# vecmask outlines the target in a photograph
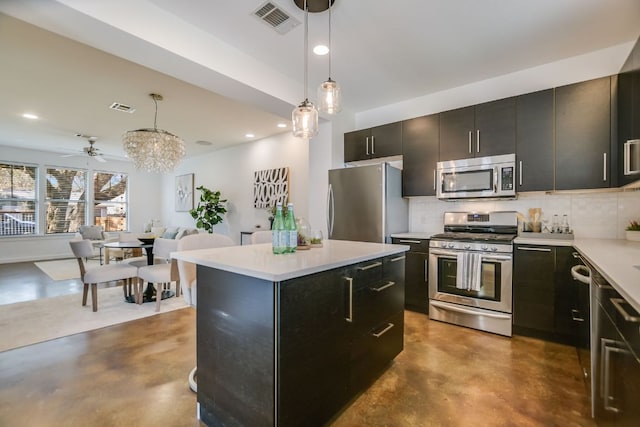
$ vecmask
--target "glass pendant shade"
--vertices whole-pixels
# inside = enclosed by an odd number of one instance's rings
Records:
[[[317,135],[319,131],[318,124],[318,112],[313,103],[312,103],[306,99],[292,111],[292,121],[293,125],[292,132],[295,137],[306,138],[311,138]]]
[[[318,110],[328,114],[337,114],[342,110],[341,101],[341,89],[339,84],[328,77],[328,80],[322,83],[318,88]]]

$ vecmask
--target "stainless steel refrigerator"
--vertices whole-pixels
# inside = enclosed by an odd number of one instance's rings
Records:
[[[391,242],[390,234],[408,231],[408,201],[402,198],[402,191],[401,170],[394,167],[387,163],[345,168],[341,169],[329,170],[328,209],[327,216],[329,239],[387,243]]]

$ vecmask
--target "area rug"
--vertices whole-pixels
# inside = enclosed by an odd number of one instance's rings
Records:
[[[156,306],[155,302],[138,305],[124,301],[122,287],[98,289],[98,312],[92,312],[89,294],[87,306],[81,306],[82,294],[74,294],[0,306],[0,352],[45,341],[109,326],[158,314],[155,310]],[[182,297],[172,297],[162,301],[160,313],[189,307]]]
[[[34,262],[35,265],[52,279],[57,281],[59,280],[80,279],[80,272],[77,259],[73,258],[71,259],[67,259],[48,261]],[[100,265],[98,260],[88,260],[85,265],[87,269]]]

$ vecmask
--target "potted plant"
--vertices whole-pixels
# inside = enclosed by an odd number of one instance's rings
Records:
[[[203,186],[200,186],[195,189],[201,191],[201,194],[199,202],[196,208],[189,211],[191,215],[196,221],[196,227],[206,230],[209,233],[213,233],[213,227],[217,224],[223,221],[222,215],[226,213],[227,211],[224,205],[227,201],[226,199],[221,199],[221,195],[220,191],[213,191]]]
[[[626,238],[627,240],[636,241],[640,241],[640,222],[639,222],[635,220],[631,220],[629,224],[626,228]]]

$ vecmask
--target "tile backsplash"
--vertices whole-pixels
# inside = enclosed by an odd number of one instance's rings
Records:
[[[561,219],[564,214],[568,215],[570,225],[577,238],[624,238],[626,227],[631,219],[640,220],[640,191],[612,192],[566,193],[557,194],[533,193],[520,193],[517,200],[491,201],[465,201],[447,202],[438,200],[434,197],[422,197],[410,198],[409,211],[409,232],[440,232],[443,228],[443,214],[447,211],[517,211],[526,216],[529,208],[537,207],[542,209],[543,219],[548,218],[550,225],[552,216],[556,213]]]

